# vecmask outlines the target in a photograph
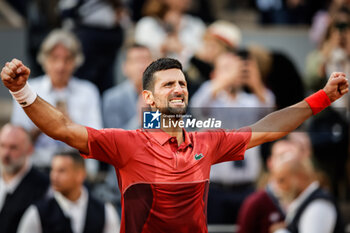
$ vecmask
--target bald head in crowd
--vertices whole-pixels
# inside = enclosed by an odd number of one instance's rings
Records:
[[[10,124],[6,124],[0,131],[0,167],[1,175],[5,181],[9,181],[22,172],[28,165],[28,160],[33,151],[33,146],[29,135],[26,130],[21,127]]]
[[[301,149],[299,145],[295,142],[290,140],[284,139],[285,140],[280,140],[274,143],[271,148],[271,153],[269,159],[268,157],[267,166],[270,172],[271,171],[272,171],[274,165],[276,161],[277,161],[286,154],[288,153],[292,153],[296,155],[301,155]]]
[[[287,204],[294,200],[296,198],[315,180],[315,174],[313,166],[311,161],[309,157],[305,157],[301,155],[301,151],[298,147],[294,147],[292,142],[288,141],[281,141],[279,147],[283,144],[284,148],[289,148],[288,150],[280,151],[280,153],[273,155],[272,160],[270,164],[270,169],[273,182],[274,180],[276,193],[281,199],[281,201]]]

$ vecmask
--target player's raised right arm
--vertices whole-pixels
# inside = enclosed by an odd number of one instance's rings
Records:
[[[86,129],[84,126],[74,123],[58,110],[54,107],[38,96],[35,98],[34,102],[27,106],[22,103],[24,110],[28,116],[41,131],[54,139],[62,141],[86,154],[89,154],[88,143],[88,134]],[[23,93],[23,88],[27,88],[26,85],[30,72],[29,68],[22,64],[22,62],[14,58],[11,62],[7,62],[1,72],[1,79],[5,86],[12,92],[19,92],[23,98],[25,103],[32,95],[29,93],[30,89],[24,92]]]

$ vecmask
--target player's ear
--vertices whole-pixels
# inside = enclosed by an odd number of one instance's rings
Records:
[[[153,105],[154,101],[153,93],[151,91],[147,90],[143,90],[142,93],[143,98],[146,104],[147,104],[151,106]]]

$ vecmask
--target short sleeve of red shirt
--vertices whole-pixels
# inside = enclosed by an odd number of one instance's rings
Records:
[[[128,159],[128,153],[121,153],[120,149],[130,147],[133,145],[129,145],[132,141],[132,132],[121,129],[105,129],[97,130],[86,126],[88,133],[88,139],[89,155],[81,153],[84,158],[92,158],[104,162],[111,164],[117,167],[121,167],[125,164]]]
[[[242,160],[244,159],[244,155],[250,140],[251,136],[251,127],[245,127],[238,130],[227,130],[217,131],[213,132],[213,138],[212,142],[215,142],[215,146],[216,146],[214,155],[213,160],[213,164],[229,161]]]

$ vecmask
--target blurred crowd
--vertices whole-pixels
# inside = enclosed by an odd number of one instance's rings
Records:
[[[306,24],[310,26],[310,39],[316,47],[307,57],[305,74],[300,74],[290,58],[282,52],[269,49],[257,44],[243,47],[241,42],[244,38],[237,24],[215,16],[210,0],[14,0],[9,2],[27,21],[27,51],[32,73],[29,83],[40,96],[59,109],[74,122],[94,128],[113,128],[136,129],[141,127],[142,109],[147,107],[141,98],[143,70],[154,60],[161,57],[172,57],[182,62],[188,83],[190,112],[197,118],[213,117],[222,120],[225,129],[239,128],[253,123],[272,111],[286,107],[304,99],[307,95],[322,88],[333,71],[342,71],[350,78],[350,0],[269,0],[243,1],[259,13],[259,24]],[[286,138],[248,150],[244,161],[228,162],[212,166],[207,215],[209,224],[238,224],[240,233],[275,232],[302,232],[313,233],[344,232],[344,224],[350,222],[342,213],[339,203],[348,203],[350,199],[350,165],[349,128],[350,100],[348,94],[311,119]],[[30,120],[14,100],[11,121],[1,128],[0,136],[0,231],[5,233],[20,232],[115,232],[119,225],[120,199],[116,174],[112,166],[93,160],[82,160],[77,151],[43,134]],[[228,1],[227,7],[236,8],[235,1]]]

